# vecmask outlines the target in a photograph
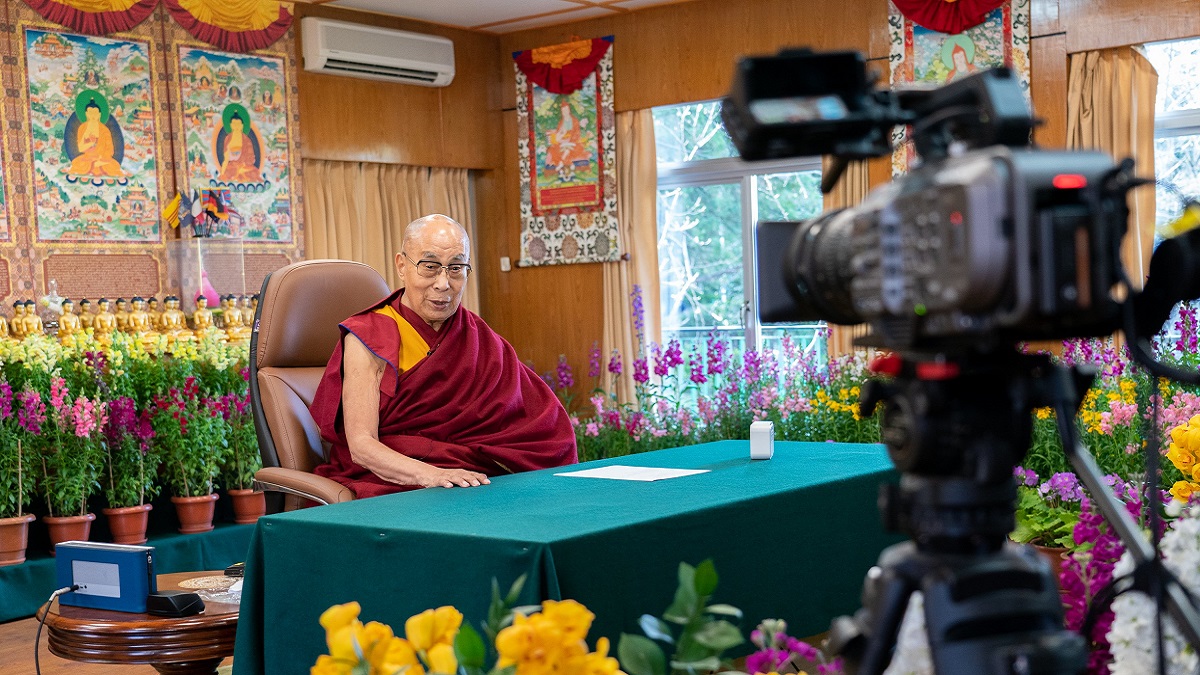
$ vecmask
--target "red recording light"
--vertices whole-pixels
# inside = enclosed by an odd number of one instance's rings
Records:
[[[1052,185],[1058,189],[1079,189],[1087,186],[1087,178],[1079,174],[1057,174],[1052,181]]]
[[[961,211],[952,211],[949,216],[950,223],[955,226],[960,226],[963,221],[963,217]]]

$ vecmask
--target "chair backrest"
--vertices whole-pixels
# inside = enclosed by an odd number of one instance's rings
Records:
[[[349,316],[386,297],[390,290],[385,280],[369,265],[343,260],[311,260],[292,264],[271,273],[264,281],[254,321],[250,347],[250,383],[251,405],[264,466],[281,467],[309,472],[327,456],[319,431],[308,409],[329,359],[340,338],[338,324]]]

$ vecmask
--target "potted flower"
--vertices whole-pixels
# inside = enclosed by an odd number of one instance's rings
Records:
[[[108,420],[105,426],[106,446],[106,460],[102,482],[108,505],[103,511],[108,519],[114,542],[121,544],[145,544],[149,510],[153,507],[149,503],[158,493],[160,488],[156,480],[159,466],[158,447],[150,443],[153,433],[148,413],[138,414],[133,399],[121,395],[110,402]]]
[[[25,425],[32,422],[29,412],[22,405],[22,401],[30,400],[28,396],[14,398],[11,386],[7,381],[0,380],[0,566],[18,564],[24,561],[28,540],[28,527],[35,517],[25,512],[35,488],[35,465],[26,449],[23,436],[29,433]]]
[[[221,480],[232,500],[236,524],[255,523],[265,512],[265,496],[263,492],[253,490],[254,475],[262,465],[256,432],[249,410],[249,394],[231,394],[220,397],[218,407],[227,425],[228,449],[222,469]]]
[[[171,389],[166,397],[157,398],[150,418],[155,440],[162,452],[166,481],[173,494],[172,499],[181,523],[179,531],[186,534],[211,530],[217,495],[214,491],[216,479],[220,473],[227,447],[224,421],[212,401],[200,397],[195,377],[188,377],[182,389]]]
[[[99,472],[104,463],[103,430],[106,420],[106,404],[98,399],[90,399],[81,395],[72,400],[66,382],[56,375],[50,383],[50,405],[46,415],[46,425],[40,437],[40,458],[43,469],[43,491],[50,514],[43,519],[49,529],[51,544],[72,540],[87,540],[95,514],[88,512],[88,500],[98,486]]]
[[[1073,546],[1073,530],[1079,519],[1084,492],[1075,474],[1068,472],[1056,473],[1048,480],[1039,482],[1037,475],[1031,470],[1018,467],[1013,471],[1018,484],[1018,497],[1016,509],[1016,528],[1010,537],[1013,541],[1034,545],[1051,563],[1056,580],[1060,574],[1064,554]]]

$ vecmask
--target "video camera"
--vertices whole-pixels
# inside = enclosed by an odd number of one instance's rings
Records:
[[[1136,184],[1129,164],[1117,165],[1104,153],[1028,150],[1033,121],[1016,75],[1004,68],[983,71],[935,90],[872,91],[862,56],[853,52],[820,54],[790,50],[775,57],[748,58],[739,63],[732,92],[722,105],[725,125],[746,160],[829,153],[838,160],[821,187],[828,192],[847,161],[889,155],[892,127],[906,123],[922,161],[905,176],[874,190],[856,207],[826,213],[809,222],[761,222],[757,234],[760,306],[764,322],[823,320],[841,325],[870,322],[876,345],[897,349],[993,336],[1008,341],[1109,335],[1120,326],[1120,305],[1111,292],[1121,279],[1120,243],[1127,229],[1126,193]]]
[[[1139,565],[1140,588],[1159,598],[1191,645],[1200,649],[1200,613],[1160,564],[1154,549],[1104,483],[1099,468],[1079,440],[1074,418],[1095,373],[1054,363],[1047,354],[1024,354],[1017,346],[1025,340],[1107,336],[1122,328],[1133,359],[1153,374],[1200,385],[1200,373],[1187,373],[1154,361],[1148,345],[1178,301],[1200,297],[1200,227],[1163,242],[1155,251],[1147,284],[1139,290],[1127,278],[1119,252],[1128,228],[1127,193],[1147,181],[1134,177],[1132,159],[1116,163],[1099,152],[1034,150],[1028,147],[1034,122],[1020,85],[1010,69],[992,68],[932,90],[884,91],[873,89],[861,55],[794,50],[740,61],[721,116],[745,160],[821,154],[835,158],[821,185],[830,192],[848,162],[891,154],[894,127],[905,124],[921,161],[908,174],[870,192],[860,205],[823,214],[807,222],[759,222],[756,240],[760,313],[765,322],[823,320],[838,324],[870,323],[872,332],[863,342],[890,351],[871,365],[877,378],[864,385],[858,412],[866,417],[881,409],[881,437],[901,475],[899,484],[882,486],[879,505],[887,525],[912,539],[885,550],[864,583],[862,610],[834,621],[829,641],[851,672],[880,673],[887,666],[911,593],[922,591],[927,635],[937,673],[1073,673],[1082,671],[1087,655],[1081,636],[1064,630],[1056,580],[1035,552],[1008,541],[1017,493],[1011,473],[1030,447],[1033,409],[1053,406],[1066,455],[1095,503]],[[1147,452],[1148,493],[1156,493],[1157,446],[1152,442]]]

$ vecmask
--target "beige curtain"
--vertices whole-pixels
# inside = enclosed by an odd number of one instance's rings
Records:
[[[442,213],[460,222],[467,230],[473,242],[477,240],[472,213],[468,170],[357,162],[345,162],[322,160],[304,160],[306,196],[306,258],[311,259],[333,258],[362,262],[375,268],[394,288],[401,285],[394,264],[394,256],[400,250],[404,229],[414,219],[434,213]],[[475,283],[468,282],[463,303],[468,309],[479,312],[478,292]]]
[[[1067,144],[1069,148],[1102,150],[1118,160],[1131,156],[1136,162],[1136,175],[1154,178],[1154,132],[1155,100],[1158,76],[1152,65],[1136,46],[1079,53],[1070,55],[1067,115]],[[1136,288],[1140,288],[1145,278],[1153,244],[1155,221],[1155,190],[1151,187],[1142,187],[1132,192],[1129,202],[1131,212],[1130,231],[1122,246],[1122,258],[1128,275]]]
[[[824,195],[824,210],[846,208],[858,205],[869,191],[868,167],[866,161],[856,161],[850,163],[832,192]],[[864,335],[868,332],[866,325],[844,327],[830,324],[831,333],[828,342],[828,351],[831,359],[854,351],[853,340]],[[823,159],[823,172],[828,172],[830,165],[830,156]]]
[[[601,348],[605,365],[615,349],[621,353],[624,366],[623,373],[609,388],[621,402],[633,401],[634,385],[631,374],[633,361],[638,353],[638,339],[632,316],[632,295],[635,284],[641,289],[645,314],[644,334],[646,342],[661,342],[661,319],[657,249],[657,183],[656,156],[652,113],[647,109],[616,114],[617,140],[618,218],[623,249],[628,259],[603,264],[603,328]]]

